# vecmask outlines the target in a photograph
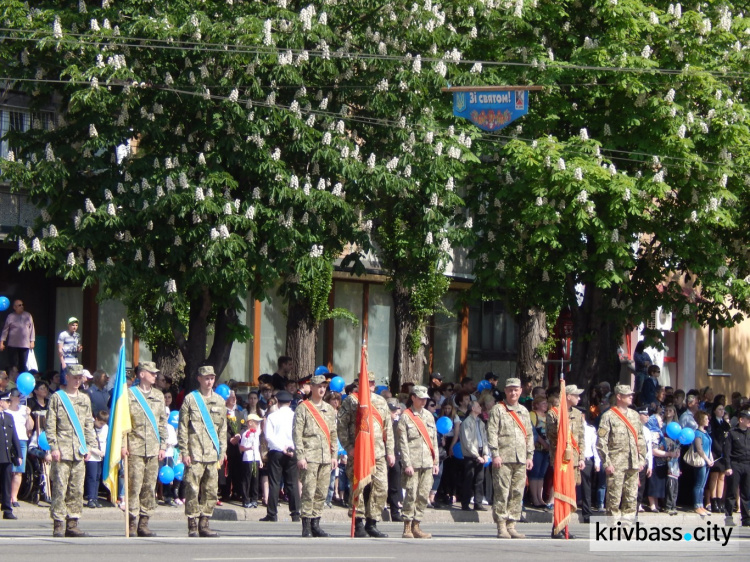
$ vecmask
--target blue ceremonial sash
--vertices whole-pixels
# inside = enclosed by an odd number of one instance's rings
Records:
[[[161,441],[158,426],[158,424],[155,417],[144,396],[138,387],[135,386],[130,388],[130,389],[134,396],[146,415],[153,428],[158,440],[160,445]]]
[[[200,392],[196,390],[191,393],[197,404],[206,429],[215,449],[216,449],[218,455],[221,455],[219,439],[213,420],[211,418],[204,400]]]
[[[89,453],[86,443],[83,429],[76,413],[73,405],[67,393],[63,390],[59,390],[55,394],[59,396],[62,404],[70,420],[80,444],[79,451],[80,454],[85,455]]]

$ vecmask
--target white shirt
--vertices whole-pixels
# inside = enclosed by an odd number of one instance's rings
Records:
[[[268,445],[269,451],[277,451],[284,452],[289,448],[294,449],[293,436],[293,429],[294,411],[288,406],[283,406],[276,411],[270,414],[266,419],[264,433]]]
[[[101,428],[96,428],[94,425],[94,429],[97,441],[97,447],[100,451],[105,452],[107,448],[108,432],[108,425],[104,424]],[[91,452],[90,461],[101,462],[103,458]]]
[[[17,411],[8,408],[5,412],[13,417],[17,436],[20,441],[28,441],[28,434],[26,428],[26,424],[28,417],[27,410],[25,405],[20,405]]]
[[[248,449],[243,452],[243,462],[253,462],[261,460],[259,442],[260,429],[253,432],[248,429],[244,432],[242,434],[240,446]]]
[[[642,426],[643,434],[645,441],[647,449],[647,456],[646,454],[647,462],[647,469],[651,470],[653,467],[653,452],[652,437],[652,433],[645,425]]]
[[[177,432],[171,424],[167,424],[167,438],[166,443],[167,447],[165,451],[166,458],[172,458],[174,455],[174,448],[178,445]]]
[[[584,423],[584,457],[587,459],[592,458],[596,469],[599,470],[601,462],[596,450],[597,439],[597,432],[595,427],[587,423]]]

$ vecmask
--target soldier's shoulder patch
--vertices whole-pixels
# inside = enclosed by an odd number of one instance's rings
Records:
[[[600,427],[597,433],[599,437],[605,437],[607,433],[607,432],[606,428],[602,427]]]

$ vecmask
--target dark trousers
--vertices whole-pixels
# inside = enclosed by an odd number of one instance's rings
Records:
[[[280,451],[269,451],[268,456],[269,494],[267,508],[267,515],[277,517],[278,513],[278,503],[279,493],[282,481],[287,492],[289,500],[290,515],[299,515],[300,503],[298,483],[299,479],[297,466],[295,458]]]
[[[84,498],[87,500],[97,500],[99,493],[99,485],[102,479],[103,461],[85,461],[85,477]]]
[[[468,507],[472,496],[474,497],[474,505],[479,507],[482,503],[484,492],[484,464],[480,462],[475,458],[463,458],[463,476],[461,490],[461,501],[462,507]]]
[[[388,482],[388,505],[391,510],[398,510],[403,503],[402,487],[401,482],[401,471],[400,462],[396,462],[393,467],[389,467],[387,472]]]
[[[13,463],[0,463],[0,476],[1,506],[3,513],[12,513],[11,496],[11,484]]]
[[[668,511],[676,509],[678,493],[678,479],[671,476],[667,477],[666,485],[665,506]]]
[[[732,516],[736,502],[736,495],[739,486],[741,517],[742,525],[750,525],[750,463],[740,463],[732,462],[732,474],[725,477],[725,514],[728,518]]]
[[[592,512],[592,480],[595,474],[594,467],[594,462],[592,458],[585,459],[585,466],[581,473],[581,482],[580,491],[581,489],[580,506],[584,521],[588,521]]]
[[[642,505],[647,485],[647,468],[645,468],[639,472],[639,482],[637,496],[637,502],[638,506]]]
[[[242,466],[243,473],[242,492],[243,503],[258,502],[259,492],[260,472],[259,463],[258,461],[243,461]]]
[[[242,497],[242,490],[244,475],[244,470],[243,466],[242,453],[239,449],[239,446],[229,443],[227,449],[227,453],[226,476],[222,493],[223,497],[227,499],[238,498]]]
[[[30,350],[27,348],[21,348],[9,346],[6,346],[6,357],[8,370],[15,365],[18,369],[18,373],[22,373],[27,371],[27,361]]]

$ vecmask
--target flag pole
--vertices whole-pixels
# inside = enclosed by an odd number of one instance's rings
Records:
[[[122,460],[123,464],[124,490],[125,537],[130,538],[129,529],[130,529],[129,522],[129,516],[128,485],[129,481],[128,464],[128,456],[125,456]],[[125,319],[121,320],[121,345],[125,346],[126,328]],[[122,447],[127,449],[127,433],[124,433],[122,438],[123,442]]]

